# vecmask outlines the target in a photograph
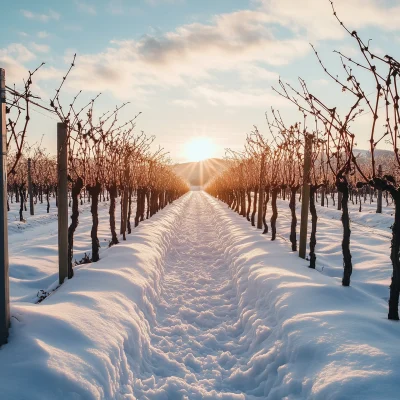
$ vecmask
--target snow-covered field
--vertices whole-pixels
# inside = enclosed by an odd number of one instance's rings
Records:
[[[384,201],[383,214],[376,214],[376,202],[371,204],[367,202],[362,204],[362,212],[358,211],[358,205],[349,205],[351,224],[351,248],[353,267],[353,273],[351,279],[352,285],[364,290],[370,294],[387,302],[389,297],[389,288],[392,272],[392,267],[390,257],[391,235],[391,226],[394,220],[393,213],[393,205],[386,206]],[[334,207],[330,198],[330,208],[322,207],[317,204],[317,212],[318,216],[316,253],[317,257],[317,269],[324,274],[336,278],[337,282],[341,281],[343,273],[342,251],[341,246],[342,234],[341,212]],[[278,200],[278,215],[277,226],[278,234],[284,239],[289,240],[291,219],[288,201]],[[297,210],[298,223],[300,220],[300,212],[301,204],[297,203]],[[309,233],[311,230],[311,216],[309,216]],[[272,213],[269,207],[267,217]]]
[[[46,290],[53,287],[58,281],[58,274],[57,221],[57,209],[55,203],[55,199],[51,199],[51,205],[49,215],[47,212],[45,203],[35,205],[35,216],[30,216],[29,211],[29,204],[27,205],[28,211],[22,214],[26,222],[19,222],[19,204],[10,204],[10,211],[8,215],[10,258],[10,291],[12,301],[22,301],[37,302],[39,290]],[[89,203],[85,202],[80,208],[79,224],[74,238],[74,260],[80,261],[86,253],[91,253],[91,243],[90,232],[92,223]],[[99,230],[98,234],[102,251],[107,248],[111,236],[109,228],[109,217],[108,212],[109,202],[99,202]],[[119,201],[117,201],[116,217],[117,221],[117,231],[119,231],[120,216],[119,207]]]
[[[388,288],[391,271],[389,256],[390,233],[386,222],[381,223],[371,209],[357,215],[352,211],[352,249],[354,268],[352,287],[344,288],[339,284],[342,270],[340,212],[318,208],[317,271],[307,269],[307,262],[291,252],[287,240],[290,222],[287,202],[279,201],[278,240],[273,242],[220,202],[199,191],[190,193],[135,229],[125,242],[106,250],[109,237],[107,203],[101,204],[99,237],[104,244],[99,263],[76,267],[74,277],[41,303],[35,305],[36,291],[50,287],[57,280],[56,215],[28,218],[28,224],[17,229],[18,222],[10,222],[12,324],[9,343],[0,349],[0,399],[323,399],[397,399],[400,391],[400,350],[398,344],[400,324],[386,320]],[[90,211],[85,204],[76,237],[76,257],[78,261],[90,248]]]

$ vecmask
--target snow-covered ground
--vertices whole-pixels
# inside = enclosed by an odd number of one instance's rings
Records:
[[[351,248],[353,267],[352,284],[374,296],[387,302],[389,295],[389,287],[392,274],[392,267],[390,257],[391,235],[391,226],[394,221],[392,205],[387,206],[384,201],[383,214],[376,214],[376,203],[369,204],[369,198],[366,203],[362,205],[362,212],[358,211],[358,205],[349,205],[351,224]],[[342,212],[333,207],[330,199],[329,208],[317,205],[318,222],[317,227],[317,244],[316,248],[317,262],[317,269],[324,274],[334,277],[339,283],[343,274],[343,262],[341,245],[343,232],[340,218]],[[278,200],[278,210],[277,231],[282,239],[289,241],[291,219],[288,201]],[[298,223],[300,220],[301,204],[297,203],[297,211]],[[269,206],[266,219],[272,214]],[[309,233],[311,230],[311,216],[309,216]]]
[[[26,301],[35,302],[39,299],[37,295],[40,290],[46,290],[53,287],[58,282],[57,209],[54,198],[52,198],[49,213],[47,212],[45,203],[35,205],[35,216],[30,216],[29,211],[29,204],[27,205],[28,211],[22,214],[26,222],[19,222],[19,204],[10,204],[10,211],[8,215],[10,258],[10,291],[12,301]],[[79,224],[74,239],[74,260],[80,261],[86,253],[91,253],[91,243],[90,232],[92,223],[89,203],[85,202],[80,208]],[[108,212],[109,202],[99,202],[99,230],[98,234],[102,251],[107,248],[111,236],[109,228],[109,217]],[[117,201],[116,218],[118,231],[120,222],[119,201]]]
[[[127,241],[108,249],[103,248],[99,263],[75,267],[76,275],[40,304],[33,304],[36,289],[45,289],[57,279],[56,246],[56,220],[31,225],[10,234],[12,319],[9,343],[0,349],[0,399],[331,399],[397,399],[399,391],[400,350],[397,345],[400,334],[400,324],[386,320],[390,262],[389,257],[390,235],[385,224],[375,224],[373,229],[366,228],[368,220],[359,221],[365,225],[352,224],[352,248],[354,267],[352,287],[341,287],[340,212],[320,209],[317,242],[318,271],[307,269],[307,262],[291,252],[287,240],[290,220],[286,202],[280,201],[277,242],[272,242],[225,205],[202,192],[190,193],[135,229]],[[77,260],[90,248],[90,212],[85,205],[77,235]],[[101,207],[100,237],[105,244],[109,238],[107,204]]]

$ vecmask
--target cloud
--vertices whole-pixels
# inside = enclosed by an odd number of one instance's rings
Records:
[[[153,6],[155,6],[161,4],[181,4],[185,3],[185,0],[145,0],[145,2]]]
[[[25,46],[19,43],[13,43],[4,48],[0,48],[0,65],[6,69],[6,78],[9,83],[15,83],[20,84],[22,80],[28,76],[28,69],[32,70],[24,65],[25,63],[33,60],[37,60],[37,56],[30,50],[33,50],[39,53],[47,53],[50,49],[45,45],[41,45],[33,42],[29,44],[29,49]],[[36,74],[34,79],[35,83],[56,79],[60,81],[66,72],[52,67],[42,66]],[[40,61],[38,59],[36,67],[40,65]]]
[[[26,68],[20,63],[16,61],[16,59],[4,53],[0,49],[0,62],[1,66],[5,69],[6,73],[6,84],[9,85],[15,83],[20,83],[25,76],[26,78]]]
[[[325,86],[329,85],[330,80],[329,82],[327,79],[321,78],[320,79],[316,79],[312,81],[312,84],[316,86]]]
[[[111,14],[116,16],[121,15],[128,16],[136,16],[136,17],[143,14],[143,9],[137,6],[134,6],[130,4],[125,4],[127,3],[123,0],[110,0],[107,5],[106,8],[106,12],[111,13]]]
[[[23,45],[19,43],[13,43],[4,48],[0,48],[0,64],[6,71],[6,79],[9,85],[16,83],[20,84],[23,78],[26,78],[27,74],[27,69],[24,65],[24,63],[34,60],[36,58],[35,54],[31,52],[28,48]]]
[[[19,43],[13,43],[9,45],[6,48],[0,49],[0,57],[12,57],[16,62],[20,63],[24,63],[32,60],[36,58],[35,54],[31,52],[28,48],[23,45]]]
[[[330,3],[326,0],[305,0],[301,1],[291,0],[258,0],[261,7],[269,16],[271,21],[283,25],[291,30],[301,33],[306,32],[309,38],[314,40],[335,39],[340,39],[347,35],[347,34],[334,17]],[[334,4],[339,17],[352,30],[370,26],[378,27],[387,31],[392,31],[397,30],[400,23],[400,5],[388,0],[335,0]]]
[[[75,3],[78,8],[79,11],[92,15],[95,15],[96,13],[96,9],[94,5],[90,4],[80,0],[75,0]]]
[[[172,102],[172,103],[180,107],[187,108],[197,108],[197,105],[195,101],[187,99],[177,99]]]
[[[38,44],[34,42],[33,42],[30,44],[33,49],[37,52],[42,53],[48,53],[50,51],[50,47],[48,45],[42,44]]]
[[[75,25],[64,25],[64,30],[74,32],[78,32],[83,30],[81,26]]]
[[[47,22],[50,20],[59,20],[60,18],[60,14],[52,10],[51,10],[46,14],[41,14],[32,12],[28,10],[27,10],[22,9],[21,12],[25,18],[35,20],[42,22]]]
[[[111,0],[108,5],[107,10],[112,14],[117,15],[121,15],[124,13],[124,9],[123,5],[122,0]]]
[[[217,71],[234,71],[246,80],[273,79],[277,76],[260,65],[284,65],[307,54],[310,50],[308,42],[295,37],[280,40],[275,37],[269,25],[269,17],[266,13],[257,11],[240,11],[217,16],[208,24],[195,23],[181,26],[175,30],[162,34],[145,35],[138,40],[112,41],[109,48],[98,54],[88,54],[79,56],[77,62],[78,66],[71,80],[76,88],[96,87],[96,91],[110,90],[116,95],[124,95],[124,92],[146,86],[172,86],[183,85],[193,81],[212,79],[213,73]]]
[[[193,93],[198,96],[205,98],[211,105],[217,106],[221,105],[229,107],[260,107],[266,109],[271,106],[287,106],[289,103],[279,96],[273,93],[269,93],[262,89],[257,89],[249,91],[239,90],[228,90],[221,88],[217,88],[214,86],[199,86],[194,89]]]
[[[248,82],[261,81],[259,80],[270,81],[277,81],[279,78],[279,74],[275,72],[273,72],[263,67],[260,67],[256,65],[248,65],[248,66],[240,71],[240,75],[242,79],[243,80]]]
[[[45,31],[41,31],[37,33],[37,36],[42,39],[49,37],[49,34]]]

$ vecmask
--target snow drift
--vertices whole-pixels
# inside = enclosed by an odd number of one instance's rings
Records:
[[[397,399],[399,391],[400,350],[397,345],[400,334],[400,324],[385,319],[387,306],[384,300],[358,285],[343,289],[339,279],[307,268],[307,262],[298,258],[283,239],[271,242],[223,204],[202,192],[195,192],[187,195],[135,229],[126,241],[103,252],[101,262],[77,267],[75,276],[39,305],[15,301],[12,306],[12,326],[9,343],[0,349],[0,393],[4,399],[237,399]]]
[[[162,269],[162,260],[170,240],[177,228],[177,220],[188,198],[184,198],[177,204],[169,205],[166,211],[141,224],[127,240],[103,253],[100,262],[75,268],[75,277],[63,285],[40,305],[25,303],[12,303],[12,318],[9,343],[0,349],[0,391],[2,399],[110,399],[133,399],[133,365],[146,362],[149,352],[149,325],[154,317],[154,303],[158,294]]]

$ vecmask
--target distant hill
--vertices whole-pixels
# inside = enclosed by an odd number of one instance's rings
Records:
[[[173,168],[176,174],[180,176],[184,179],[189,182],[191,186],[204,186],[208,182],[214,177],[218,175],[225,169],[227,165],[227,161],[221,159],[213,158],[198,162],[192,162],[179,164],[175,164]]]
[[[184,179],[192,186],[198,186],[200,187],[206,185],[213,177],[217,176],[228,167],[228,161],[226,160],[216,158],[213,158],[198,162],[192,162],[176,164],[172,167],[175,172]],[[393,154],[393,151],[389,150],[379,150],[377,149],[375,153],[376,157],[383,156],[389,156]],[[359,149],[354,149],[354,154],[366,157],[370,156],[369,150]]]
[[[392,156],[393,154],[393,150],[390,150],[376,149],[374,153],[376,157],[377,156]],[[358,149],[354,149],[354,153],[355,155],[359,154],[363,156],[370,156],[370,150]]]

